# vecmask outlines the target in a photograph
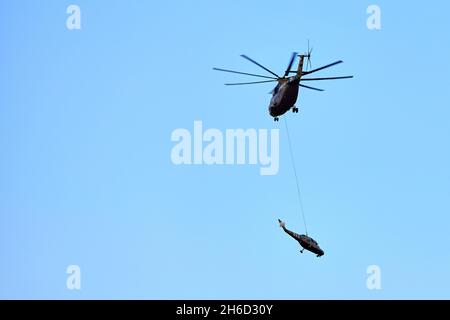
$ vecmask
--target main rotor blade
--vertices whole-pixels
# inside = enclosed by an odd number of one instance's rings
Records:
[[[241,55],[241,57],[242,57],[257,65],[266,71],[270,73],[278,78],[280,78],[279,76],[270,70],[260,64],[254,60],[245,55]]]
[[[288,66],[284,74],[284,77],[288,76],[290,70],[295,59],[297,55],[297,53],[295,52],[293,52]]]
[[[337,61],[333,63],[329,64],[319,68],[311,70],[312,71],[308,71],[303,73],[304,75],[313,73],[330,67],[341,63],[344,61],[340,60],[338,61]]]
[[[310,71],[306,71],[301,74],[305,75],[310,74],[316,72],[330,67],[341,63],[344,61],[340,60],[335,62],[324,66]],[[295,73],[298,71],[290,71],[290,73]]]
[[[263,83],[274,82],[278,80],[266,80],[264,81],[249,82],[239,83],[225,83],[225,85],[230,86],[237,85],[241,85],[258,84]]]
[[[325,91],[322,89],[320,89],[304,85],[300,84],[300,86],[306,88],[317,91]]]
[[[270,79],[275,79],[277,78],[271,77],[255,74],[249,73],[237,71],[225,69],[215,68],[213,68],[213,70],[226,72],[239,74],[252,76],[257,77],[265,78]]]
[[[326,80],[331,80],[342,79],[346,79],[353,78],[353,76],[341,76],[339,77],[332,77],[316,78],[301,78],[300,82],[301,81],[309,81]]]

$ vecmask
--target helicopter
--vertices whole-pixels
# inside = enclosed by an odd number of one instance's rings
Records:
[[[284,222],[279,219],[278,220],[279,224],[282,229],[289,235],[299,242],[302,248],[300,251],[302,254],[305,249],[313,253],[318,257],[324,256],[324,252],[320,247],[316,241],[307,235],[300,235],[292,231],[287,229],[285,226],[285,222]]]
[[[342,63],[342,60],[337,61],[321,67],[308,71],[303,71],[305,57],[307,60],[306,67],[311,66],[311,57],[312,49],[309,49],[308,43],[308,52],[305,54],[292,53],[288,66],[284,73],[283,78],[251,58],[243,54],[241,57],[255,64],[273,76],[269,76],[218,68],[213,67],[213,70],[270,79],[266,80],[250,82],[230,83],[224,83],[228,86],[256,84],[273,82],[277,82],[276,87],[271,91],[272,97],[268,109],[269,113],[274,119],[274,121],[279,121],[279,117],[291,109],[294,113],[298,113],[299,109],[295,105],[299,92],[299,87],[317,91],[324,91],[324,90],[303,84],[302,82],[315,81],[345,79],[353,78],[353,76],[325,77],[319,78],[303,78],[303,76],[311,74],[336,65]],[[291,69],[297,56],[299,57],[299,61],[297,71],[292,71]],[[288,75],[296,74],[292,76]]]

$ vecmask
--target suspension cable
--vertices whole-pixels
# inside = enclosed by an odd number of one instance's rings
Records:
[[[284,118],[289,147],[291,162],[295,177],[297,189],[298,198],[300,209],[301,214],[303,219],[306,235],[308,235],[307,227],[304,210],[303,205],[300,188],[299,184],[299,180],[297,174],[294,158],[288,127],[286,118],[286,114],[283,118]]]

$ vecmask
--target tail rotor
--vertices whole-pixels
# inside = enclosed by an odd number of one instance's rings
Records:
[[[310,49],[310,44],[308,39],[308,50],[306,55],[305,56],[307,59],[306,67],[306,71],[309,71],[307,70],[311,69],[311,55],[313,50],[312,46]]]

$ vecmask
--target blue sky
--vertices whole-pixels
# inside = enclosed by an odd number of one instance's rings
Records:
[[[229,1],[22,1],[2,1],[0,5],[0,91],[0,298],[118,299],[450,299],[450,256],[448,252],[450,216],[450,139],[448,3],[430,0],[426,6],[388,1],[317,1],[244,1],[233,3]],[[346,62],[319,75],[355,75],[354,79],[316,84],[326,92],[300,91],[299,114],[287,113],[309,232],[326,252],[320,259],[309,253],[300,254],[298,244],[281,231],[275,220],[282,217],[290,229],[303,233],[283,122],[274,123],[267,111],[272,84],[241,87],[224,87],[223,82],[254,80],[244,76],[213,72],[213,66],[260,73],[258,68],[238,56],[244,53],[281,74],[292,51],[305,52],[308,38],[314,48],[312,60],[314,68],[341,59]],[[178,128],[193,130],[194,120],[202,120],[204,128],[233,129],[240,128],[271,129],[280,127],[280,171],[274,176],[259,176],[259,166],[175,166],[170,159],[172,131]],[[66,289],[66,266],[74,264],[81,267],[81,290]],[[66,29],[66,9],[71,3],[81,7],[81,30]],[[366,267],[374,264],[381,267],[381,290],[366,289]],[[368,30],[366,8],[371,4],[380,5],[382,30]]]

